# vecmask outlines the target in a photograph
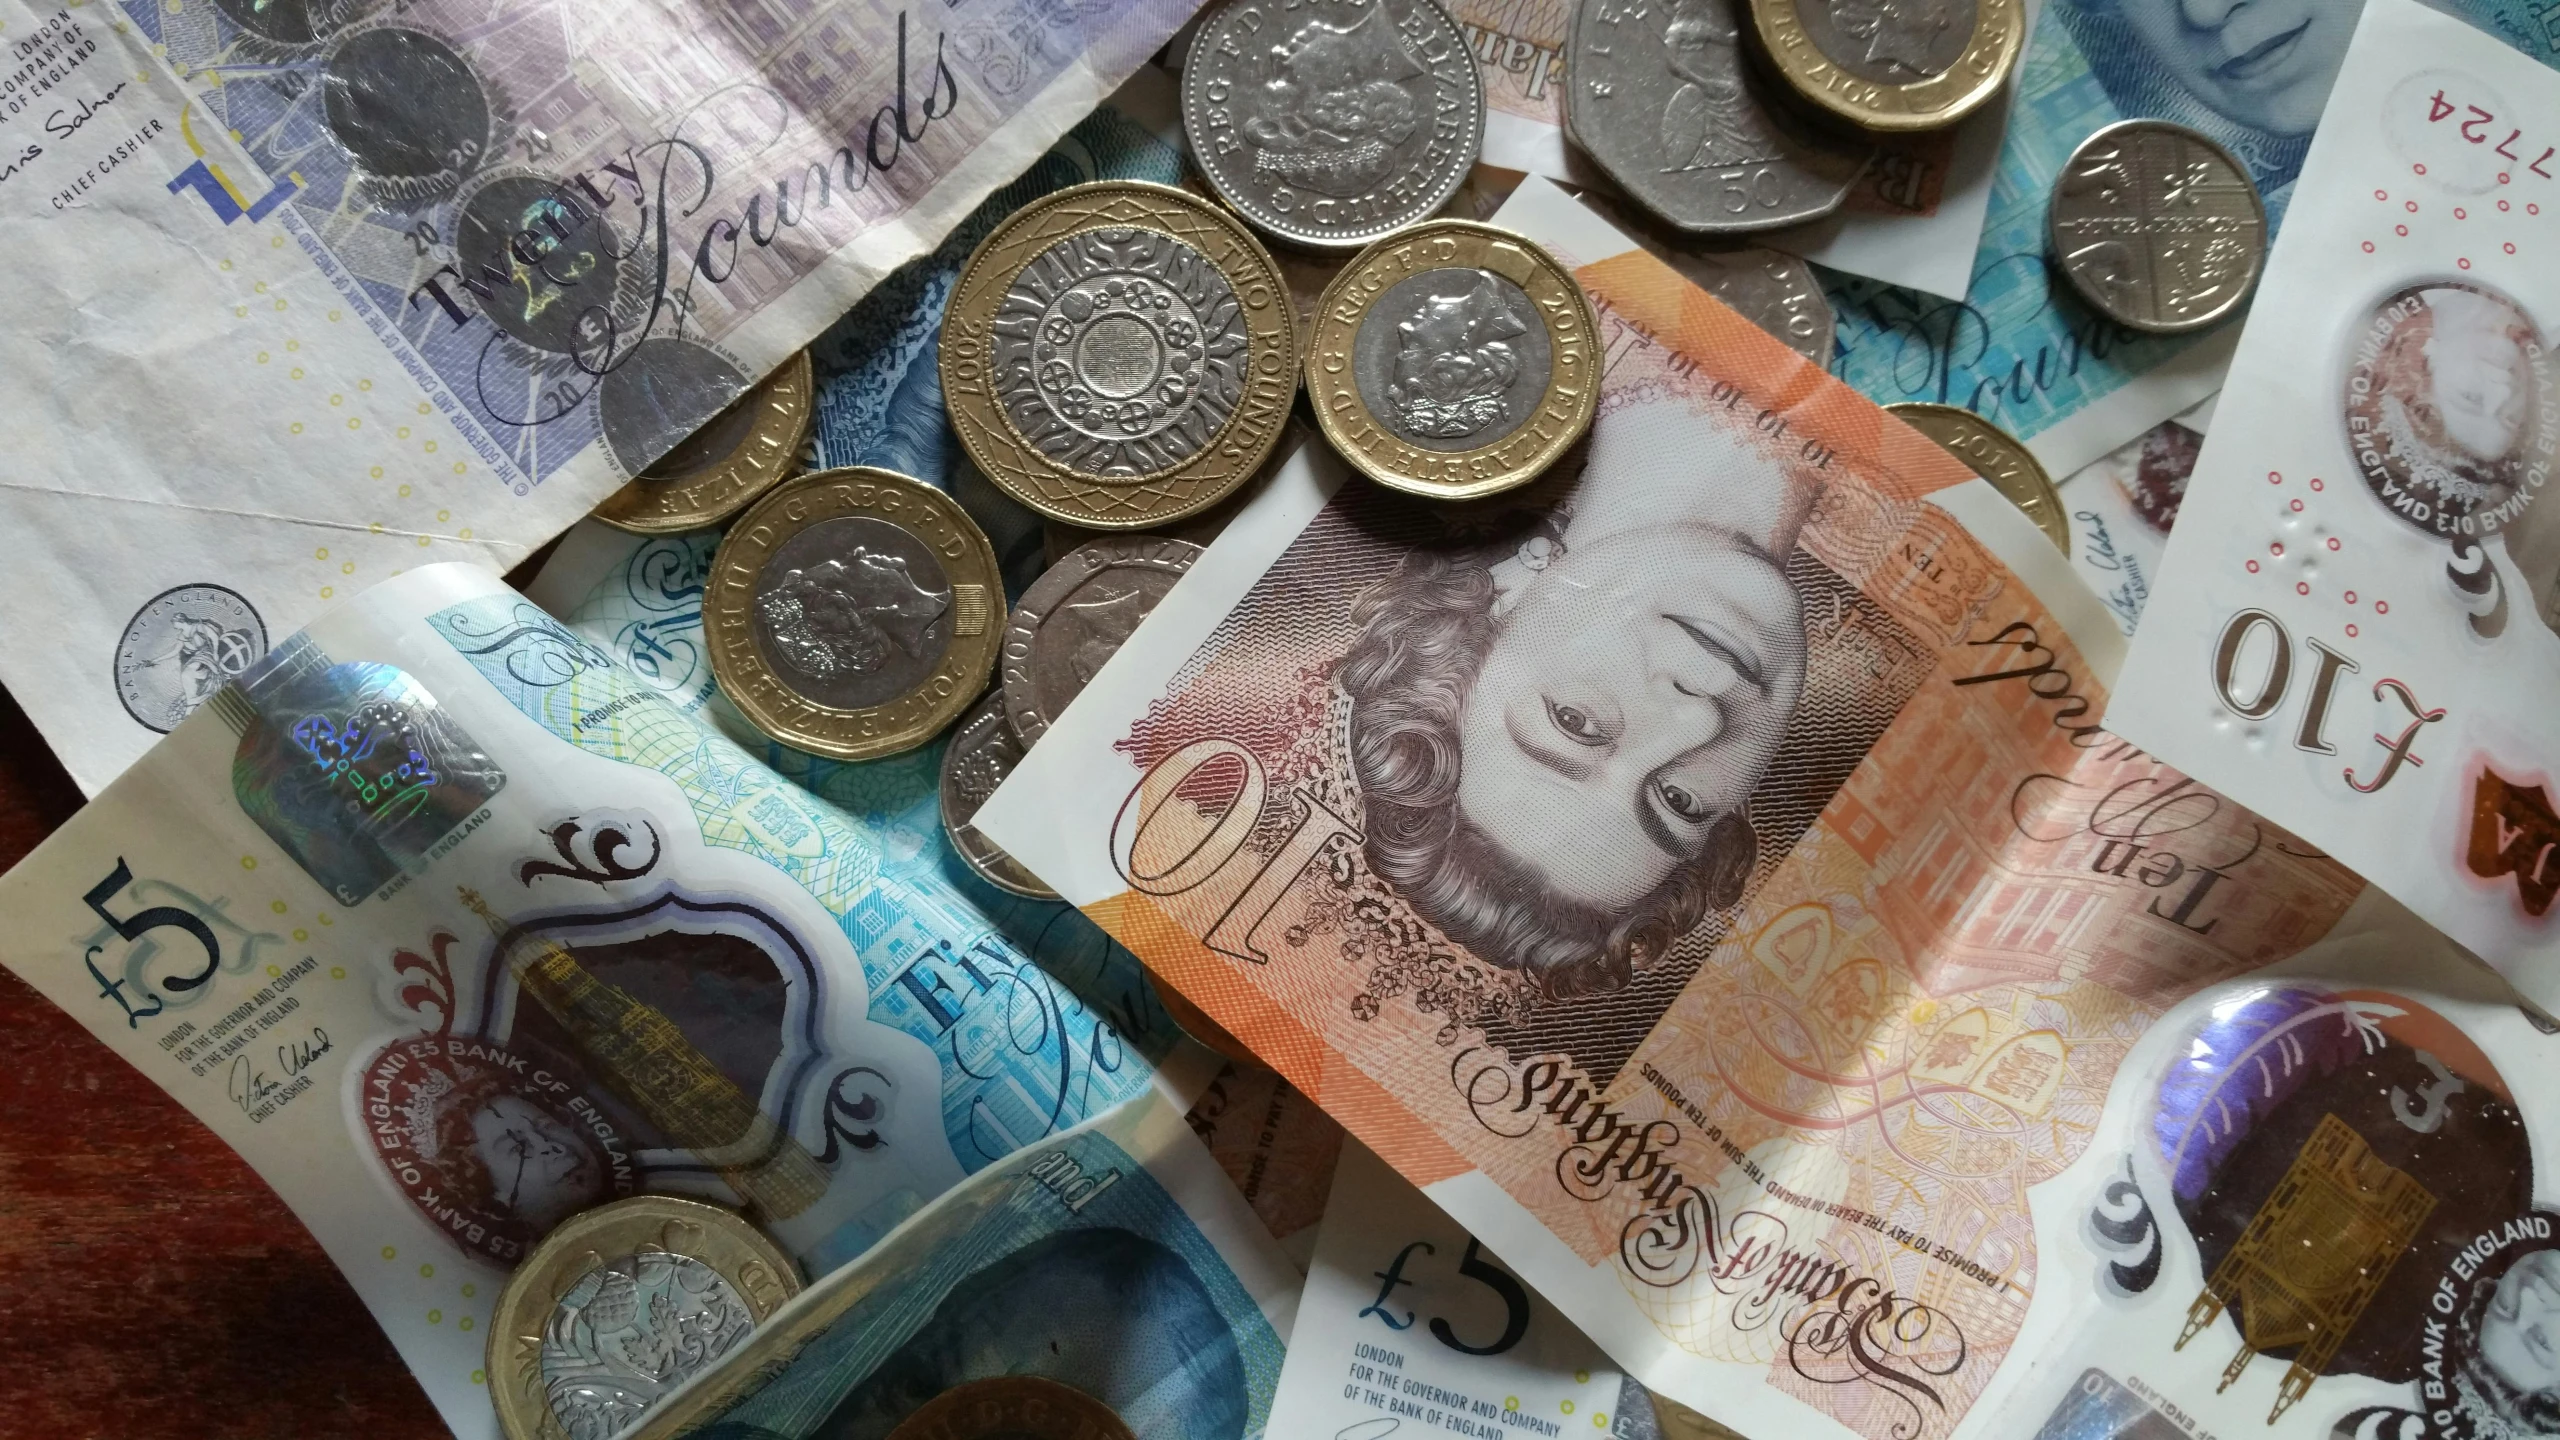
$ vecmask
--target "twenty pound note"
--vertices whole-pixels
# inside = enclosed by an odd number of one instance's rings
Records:
[[[2549,483],[2560,446],[2560,371],[2551,358],[2560,297],[2550,249],[2560,234],[2560,101],[2547,72],[2488,39],[2404,0],[2372,0],[2325,118],[2159,575],[2109,726],[2307,835],[2489,960],[2547,1009],[2560,1009],[2560,728],[2560,494]]]
[[[2427,1135],[2426,1085],[2488,1103],[2499,1072],[2429,1000],[2369,997],[2333,972],[2223,1030],[2202,1029],[2261,985],[2199,993],[2325,940],[2380,936],[2409,981],[2486,997],[2510,1077],[2541,1053],[2497,983],[2330,859],[2098,729],[2120,632],[2036,529],[1948,457],[1696,290],[1544,182],[1531,180],[1499,218],[1566,257],[1598,309],[1606,371],[1585,464],[1506,500],[1444,509],[1404,501],[1302,451],[1067,710],[976,822],[1414,1181],[1641,1382],[1750,1435],[1912,1437],[2033,1435],[2077,1379],[2039,1364],[2039,1343],[2082,1333],[2110,1371],[2228,1435],[2257,1433],[2290,1371],[2271,1358],[2218,1397],[2213,1376],[2246,1347],[2292,1356],[2286,1294],[2249,1256],[2338,1317],[2357,1300],[2268,1241],[2320,1236],[2327,1257],[2425,1238],[2394,1300],[2389,1368],[2358,1371],[2364,1352],[2303,1351],[2306,1375],[2391,1375],[2393,1389],[2322,1379],[2284,1411],[2285,1436],[2320,1435],[2351,1403],[2419,1403],[2397,1344],[2458,1246],[2531,1203],[2519,1147],[2484,1198],[2358,1230],[2355,1206],[2266,1210],[2291,1166],[2433,1168],[2394,1133],[2389,1089]],[[2109,1301],[2097,1280],[2119,1258],[2139,1282]],[[2220,1074],[2226,1093],[2195,1089],[2177,1056]],[[2307,1145],[2330,1109],[2357,1135]]]

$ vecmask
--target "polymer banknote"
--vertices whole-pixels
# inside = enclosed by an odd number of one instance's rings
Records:
[[[2081,577],[2099,596],[2127,636],[2133,635],[2159,574],[2165,549],[2198,457],[2215,401],[2209,397],[2204,403],[2156,425],[2063,480],[2057,488],[2071,537],[2070,557]]]
[[[1973,408],[2026,440],[2052,473],[2069,474],[2214,392],[2237,338],[2236,324],[2188,338],[2143,336],[2104,321],[2079,304],[2049,265],[2046,235],[2048,198],[2064,160],[2094,130],[2121,119],[2152,116],[2191,125],[2241,158],[2266,200],[2271,226],[2281,222],[2362,5],[2360,0],[2274,0],[2244,5],[2189,6],[2174,0],[2047,0],[2023,58],[1970,284],[1959,301],[1838,274],[1827,288],[1839,318],[1834,373],[1879,402],[1922,400]],[[2547,65],[2560,61],[2560,39],[2543,6],[2522,0],[2444,0],[2443,7]]]
[[[2560,515],[2548,482],[2560,442],[2560,380],[2549,351],[2560,295],[2544,251],[2559,223],[2560,96],[2544,71],[2485,36],[2404,0],[2372,0],[2294,196],[2293,211],[2185,498],[2110,727],[2304,834],[2497,966],[2540,1005],[2560,1010],[2559,821],[2551,802],[2560,768]]]
[[[797,1440],[818,1436],[882,1440],[892,1434],[1067,1437],[1124,1434],[1147,1440],[1247,1440],[1309,1433],[1273,1426],[1273,1400],[1297,1302],[1299,1277],[1169,1103],[1152,1092],[1025,1150],[946,1193],[860,1261],[820,1281],[769,1320],[719,1368],[665,1401],[629,1434],[639,1440],[695,1435],[732,1440]]]
[[[0,226],[18,266],[0,346],[0,410],[11,418],[0,522],[29,537],[12,624],[0,632],[0,677],[91,792],[328,603],[411,566],[448,559],[507,568],[824,329],[895,267],[922,253],[1108,96],[1189,13],[1187,0],[914,8],[876,0],[741,5],[583,0],[361,0],[60,5],[0,0]]]
[[[558,1220],[620,1195],[660,1190],[746,1206],[814,1277],[856,1257],[953,1184],[1160,1083],[1188,1100],[1216,1067],[1181,1039],[1130,958],[1079,917],[1015,903],[955,873],[900,771],[817,777],[834,801],[762,764],[610,652],[473,567],[437,564],[385,582],[309,627],[244,675],[0,882],[0,908],[13,918],[0,958],[242,1153],[340,1266],[458,1435],[494,1434],[482,1355],[492,1306],[512,1266]]]
[[[2533,1208],[2557,1113],[2525,1081],[2553,1052],[2495,975],[2325,854],[2100,729],[2121,631],[2039,530],[1940,453],[1534,179],[1500,218],[1567,259],[1599,308],[1610,364],[1584,467],[1505,506],[1436,512],[1349,482],[1321,451],[1300,451],[1052,728],[976,822],[1418,1186],[1643,1384],[1750,1435],[1912,1437],[2083,1434],[2079,1383],[2188,1433],[2324,1437],[2354,1414],[2424,1425],[2455,1358],[2482,1405],[2530,1408],[2560,1377],[2535,1371],[2550,1219]]]

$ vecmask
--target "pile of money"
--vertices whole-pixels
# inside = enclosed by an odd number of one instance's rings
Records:
[[[0,673],[93,801],[0,882],[0,959],[242,1153],[341,1267],[456,1435],[501,1440],[1385,1440],[1389,1437],[2485,1440],[2560,1435],[2560,1236],[2538,1147],[2560,1144],[2560,731],[2558,271],[2560,31],[2510,0],[1239,0],[895,9],[860,1],[0,5],[0,204],[23,269],[0,345],[25,604],[0,623]]]

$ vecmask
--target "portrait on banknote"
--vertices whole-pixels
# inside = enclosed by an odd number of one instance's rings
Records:
[[[2560,445],[2560,382],[2534,319],[2512,298],[2479,282],[2444,281],[2403,287],[2377,304],[2352,336],[2343,401],[2348,444],[2367,487],[2397,517],[2433,538],[2462,540],[2494,533],[2531,507]]]

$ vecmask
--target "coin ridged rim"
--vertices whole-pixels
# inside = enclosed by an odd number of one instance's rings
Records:
[[[484,1372],[500,1428],[508,1440],[570,1440],[549,1403],[540,1365],[544,1334],[561,1296],[599,1266],[651,1248],[703,1262],[724,1278],[748,1305],[759,1327],[803,1288],[799,1271],[788,1253],[737,1212],[708,1202],[646,1193],[597,1207],[566,1219],[528,1253],[507,1280],[490,1317]],[[668,1243],[670,1228],[691,1225],[703,1239],[680,1251]],[[760,1272],[770,1278],[762,1284],[752,1277]]]
[[[992,672],[1003,633],[1003,586],[992,544],[956,500],[922,481],[890,470],[856,466],[803,474],[770,490],[729,528],[713,558],[702,606],[714,676],[722,692],[759,730],[784,744],[834,759],[861,760],[899,753],[927,743],[978,698]],[[931,673],[913,689],[875,706],[847,709],[808,700],[772,671],[755,636],[753,594],[766,564],[789,538],[827,519],[868,517],[906,529],[934,551],[952,585],[978,584],[992,607],[978,633],[962,634],[956,616],[949,648]],[[911,523],[917,511],[930,515],[949,532],[942,540]]]
[[[1961,407],[1932,402],[1896,402],[1883,408],[1970,468],[2028,517],[2066,557],[2071,553],[2071,540],[2063,503],[2049,472],[2022,440],[1985,417]],[[1958,448],[1941,430],[1955,430],[1982,436],[1990,446],[2014,453],[2008,457],[2021,464],[2020,476],[2042,506],[2041,513],[2032,511],[1971,456]]]
[[[1600,378],[1597,310],[1569,267],[1538,243],[1508,229],[1472,221],[1443,218],[1414,226],[1365,248],[1327,285],[1318,302],[1305,362],[1308,392],[1323,436],[1353,467],[1389,488],[1433,499],[1473,499],[1515,488],[1536,478],[1586,433],[1596,413]],[[1491,444],[1471,450],[1430,451],[1402,439],[1370,410],[1353,374],[1357,336],[1370,307],[1395,283],[1424,271],[1458,267],[1488,269],[1521,286],[1546,326],[1552,358],[1548,385],[1531,417]],[[1557,324],[1558,309],[1571,317],[1565,328]],[[1516,256],[1517,265],[1490,263]],[[1434,479],[1433,471],[1459,478]]]
[[[1006,624],[999,669],[1001,695],[1009,724],[1026,751],[1038,742],[1055,717],[1042,712],[1030,667],[1041,627],[1058,605],[1087,581],[1105,570],[1122,567],[1169,571],[1177,577],[1187,574],[1205,547],[1167,536],[1106,536],[1080,545],[1042,572],[1014,603]],[[1080,570],[1068,570],[1090,551],[1100,557],[1083,561]]]
[[[1464,83],[1472,98],[1466,109],[1470,119],[1469,131],[1449,172],[1422,194],[1429,203],[1404,206],[1404,217],[1353,229],[1322,232],[1303,230],[1250,195],[1233,192],[1212,166],[1195,158],[1194,168],[1221,201],[1260,230],[1289,245],[1311,251],[1343,255],[1436,214],[1464,185],[1481,159],[1489,115],[1481,70],[1462,28],[1437,0],[1411,0],[1437,18],[1461,60]],[[1186,136],[1201,136],[1208,127],[1193,124],[1198,94],[1209,82],[1210,67],[1197,59],[1230,10],[1254,0],[1223,0],[1194,31],[1182,65],[1179,108]],[[1370,0],[1383,6],[1388,0]]]
[[[2027,30],[2022,0],[1976,0],[1976,24],[1963,52],[1939,75],[1901,85],[1872,81],[1852,73],[1822,52],[1802,23],[1799,0],[1749,0],[1755,33],[1778,70],[1800,97],[1830,113],[1869,130],[1899,132],[1931,130],[1953,125],[1981,108],[2006,85],[2024,52]]]
[[[617,529],[640,534],[672,534],[707,528],[730,518],[789,475],[815,423],[814,362],[804,348],[731,403],[755,406],[754,418],[740,444],[697,479],[679,484],[634,477],[593,509],[594,518]],[[693,503],[689,497],[707,490],[711,499]]]
[[[1183,519],[1215,506],[1253,476],[1283,435],[1297,387],[1299,340],[1294,304],[1277,263],[1244,222],[1211,201],[1177,188],[1141,181],[1096,181],[1058,190],[1015,211],[980,242],[958,273],[946,310],[937,361],[951,427],[971,460],[1000,489],[1043,516],[1081,527],[1109,531],[1143,529]],[[1236,295],[1248,337],[1244,390],[1228,418],[1197,453],[1155,474],[1102,481],[1051,459],[1026,442],[992,390],[992,321],[1006,291],[1023,269],[1058,242],[1085,231],[1111,228],[1145,228],[1188,244],[1215,265]],[[1143,508],[1118,498],[1123,495],[1157,502]]]
[[[950,804],[952,770],[970,733],[984,723],[1013,733],[1000,689],[982,696],[956,726],[938,767],[936,792],[937,812],[955,854],[980,878],[1000,890],[1027,899],[1053,901],[1062,898],[968,821],[955,822]],[[1014,736],[1015,744],[1022,745],[1018,735]]]
[[[2219,142],[2187,125],[2150,117],[2132,117],[2101,126],[2072,149],[2047,191],[2046,242],[2055,268],[2075,295],[2098,317],[2143,334],[2172,335],[2193,333],[2221,324],[2249,303],[2266,271],[2271,245],[2265,199],[2250,168]],[[2053,195],[2085,151],[2112,136],[2134,130],[2163,132],[2202,146],[2230,166],[2244,182],[2258,226],[2258,241],[2247,282],[2230,301],[2198,319],[2170,322],[2124,319],[2100,300],[2066,262]]]

